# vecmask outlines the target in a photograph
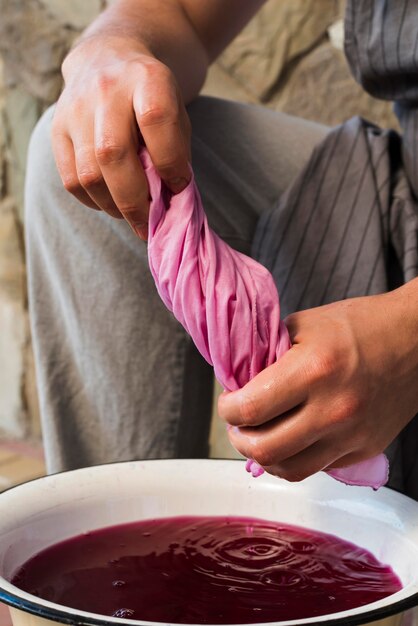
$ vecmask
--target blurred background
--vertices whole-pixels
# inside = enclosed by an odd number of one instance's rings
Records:
[[[26,153],[31,131],[44,110],[58,98],[62,85],[60,65],[69,48],[82,31],[111,0],[0,0],[0,489],[44,472],[42,457],[40,423],[28,318],[25,272],[23,191],[24,187]],[[351,77],[343,52],[343,20],[344,2],[340,0],[268,0],[263,9],[211,68],[203,93],[249,102],[257,103],[334,126],[354,115],[360,115],[386,127],[397,127],[390,103],[379,102],[366,95]],[[226,446],[223,427],[214,420],[211,439],[213,456],[229,456],[232,450]]]

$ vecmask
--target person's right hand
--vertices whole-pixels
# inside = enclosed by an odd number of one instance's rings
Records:
[[[113,217],[126,219],[141,238],[146,240],[149,205],[148,187],[138,156],[141,137],[161,178],[173,193],[178,193],[186,186],[190,178],[190,124],[176,80],[169,68],[154,57],[134,38],[113,36],[94,36],[81,41],[69,54],[63,63],[64,89],[57,103],[52,130],[53,151],[64,187],[81,202],[91,208],[105,211]]]

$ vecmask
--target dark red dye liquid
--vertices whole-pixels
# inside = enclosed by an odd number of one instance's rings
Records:
[[[170,623],[228,624],[278,621],[317,616],[349,609],[376,601],[401,589],[402,585],[390,567],[380,563],[367,551],[336,537],[283,524],[247,518],[218,518],[183,517],[152,520],[107,528],[76,537],[48,548],[28,561],[15,576],[12,582],[25,591],[59,604],[104,615]]]

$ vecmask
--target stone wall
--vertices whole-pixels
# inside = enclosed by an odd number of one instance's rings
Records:
[[[71,43],[88,23],[105,7],[107,0],[0,0],[0,334],[0,436],[23,438],[39,436],[39,420],[34,379],[33,359],[30,342],[25,283],[23,197],[26,151],[31,131],[42,111],[58,97],[61,88],[60,65]],[[269,0],[262,10],[211,68],[204,90],[207,94],[257,103],[332,125],[359,114],[385,126],[396,125],[390,104],[373,100],[356,85],[350,75],[342,50],[342,19],[343,5],[341,0]]]
[[[23,200],[26,154],[31,131],[45,108],[55,101],[61,90],[60,64],[76,36],[106,6],[102,0],[0,0],[0,254],[0,435],[15,438],[40,438],[39,416],[27,308],[24,242]]]

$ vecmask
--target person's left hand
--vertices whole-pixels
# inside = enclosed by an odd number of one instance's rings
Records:
[[[219,401],[219,414],[228,424],[228,436],[233,446],[246,457],[255,460],[268,472],[291,481],[299,481],[320,470],[348,466],[380,454],[418,411],[418,279],[395,291],[377,296],[351,299],[294,314],[285,319],[293,346],[281,359],[263,371],[240,390],[221,394]]]

